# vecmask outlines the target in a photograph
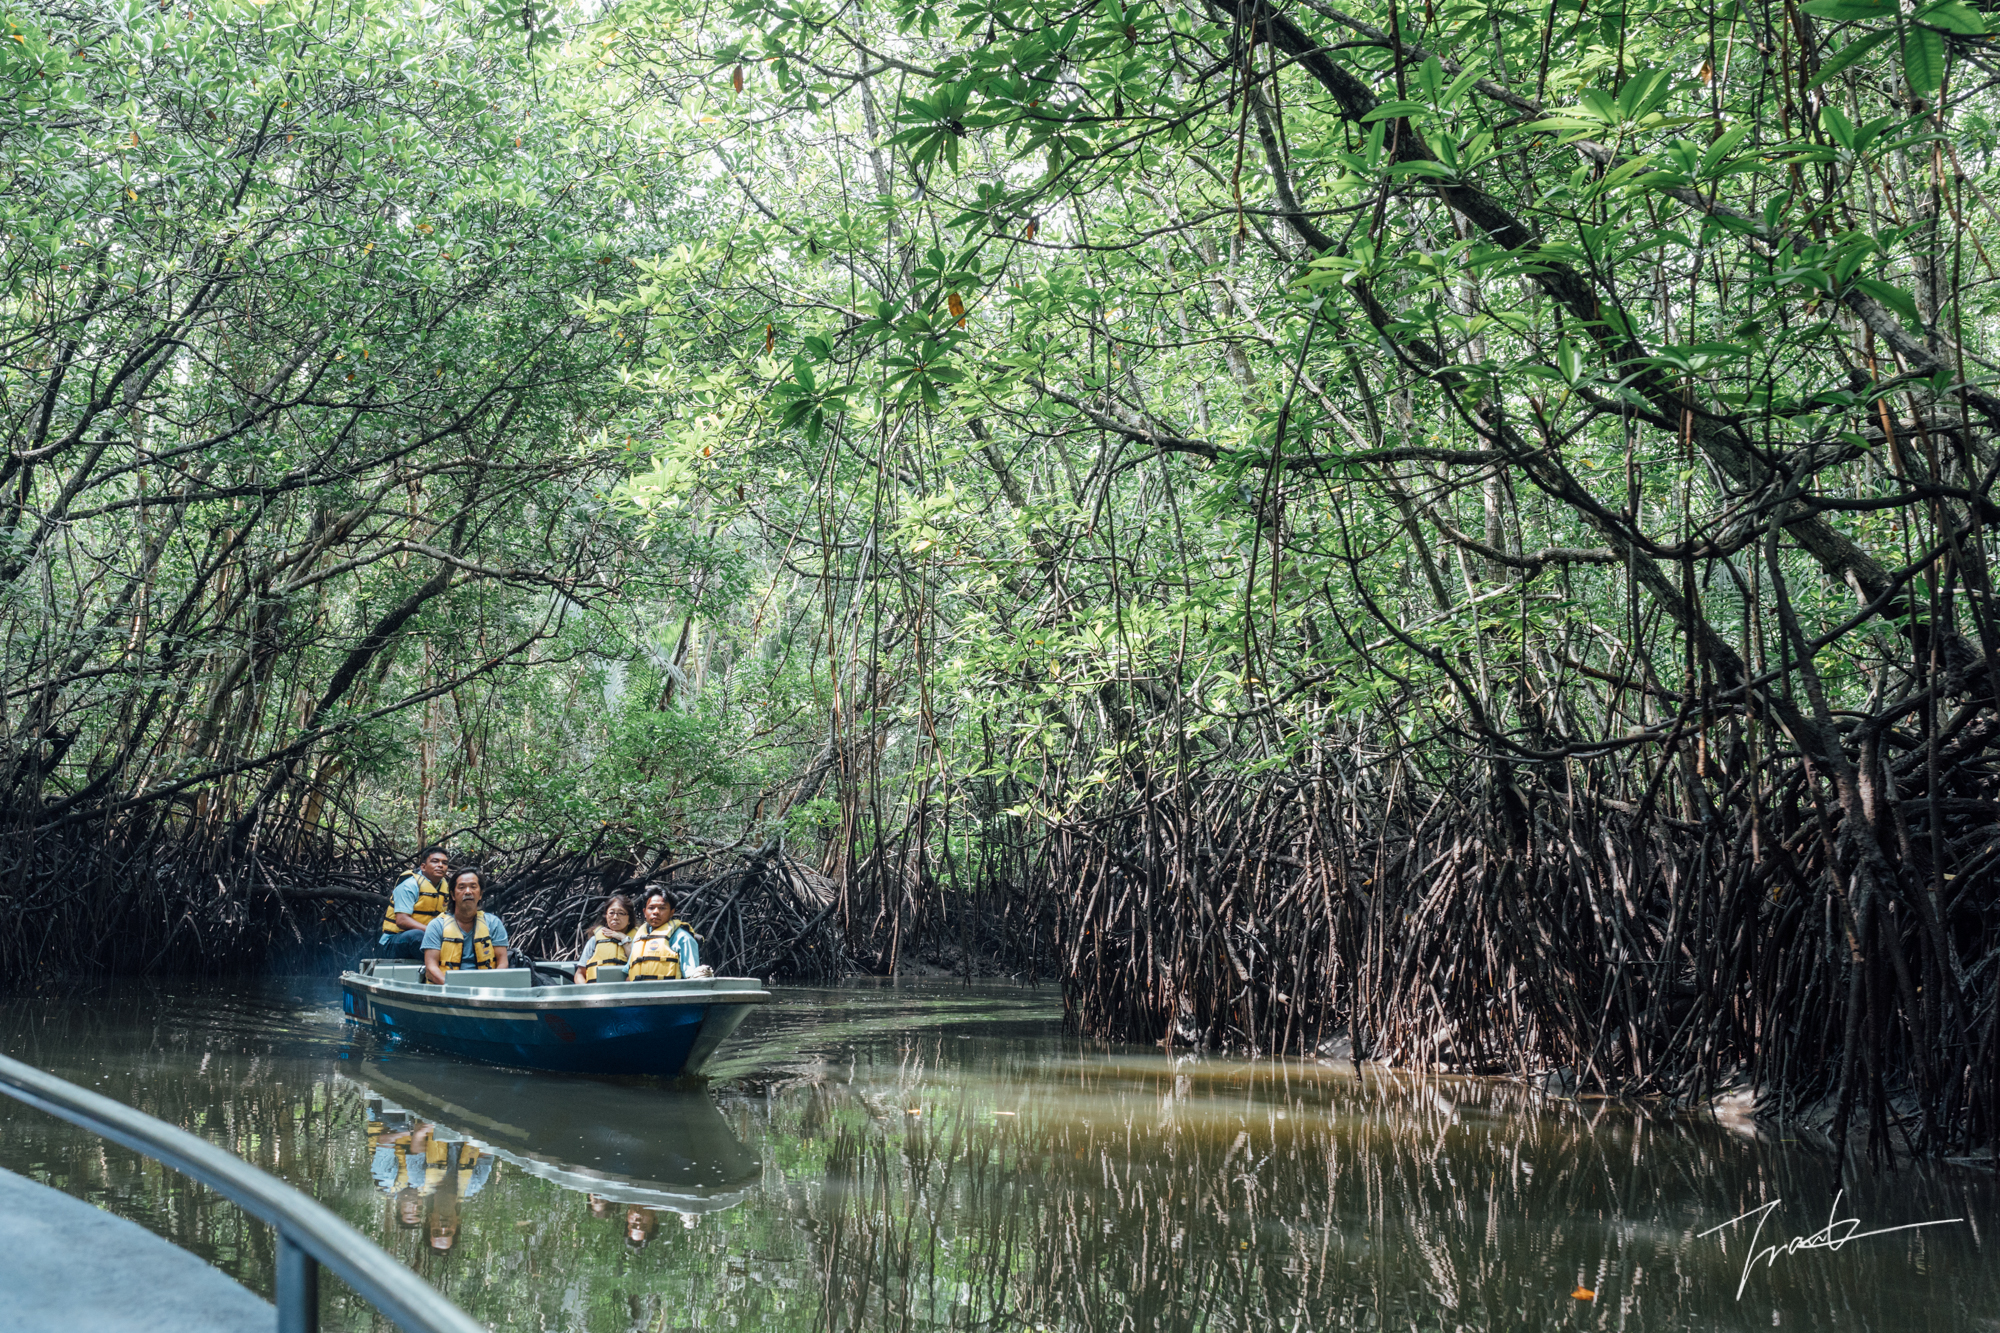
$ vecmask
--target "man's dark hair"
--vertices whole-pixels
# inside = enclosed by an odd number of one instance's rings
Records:
[[[417,855],[416,862],[420,865],[432,855],[440,853],[450,857],[449,849],[444,844],[433,844],[425,847]]]
[[[678,905],[674,892],[665,884],[653,883],[645,887],[641,900],[642,906],[657,897],[664,900],[667,910],[671,914],[677,911]]]
[[[459,883],[467,874],[474,877],[483,898],[486,891],[483,872],[475,867],[468,866],[458,868],[452,871],[448,885],[450,893],[454,900]]]

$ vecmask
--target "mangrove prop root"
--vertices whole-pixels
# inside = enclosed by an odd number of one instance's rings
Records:
[[[1983,735],[1962,738],[1952,763],[1893,762],[1888,747],[1867,747],[1859,765],[1871,827],[1852,827],[1827,778],[1795,759],[1757,761],[1743,744],[1703,753],[1525,767],[1467,760],[1457,771],[1421,774],[1396,755],[1325,759],[1312,774],[1250,780],[1195,770],[1155,787],[1139,785],[1060,824],[1037,873],[1067,889],[1054,898],[1067,1015],[1081,1031],[1104,1038],[1245,1051],[1343,1054],[1412,1066],[1536,1078],[1557,1091],[1657,1095],[1693,1102],[1735,1085],[1757,1089],[1762,1110],[1868,1133],[1871,1150],[1946,1151],[1993,1145],[2000,1116],[1995,1030],[2000,998],[2000,785]]]

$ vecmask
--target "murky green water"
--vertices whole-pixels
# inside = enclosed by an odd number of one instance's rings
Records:
[[[785,991],[725,1049],[704,1092],[489,1070],[385,1049],[342,1023],[330,985],[248,990],[125,989],[67,1001],[0,1000],[0,1049],[206,1135],[323,1200],[498,1330],[824,1329],[864,1330],[1811,1329],[2000,1333],[2000,1190],[1991,1174],[1952,1167],[1906,1168],[1850,1180],[1836,1210],[1828,1160],[1809,1147],[1612,1104],[1555,1105],[1505,1085],[1299,1064],[1192,1059],[1092,1046],[1062,1037],[1049,991],[936,989]],[[270,1235],[204,1190],[83,1133],[0,1098],[0,1163],[146,1224],[268,1294],[273,1260]],[[1699,1233],[1778,1199],[1758,1249],[1857,1218],[1844,1232],[1962,1219],[1768,1258],[1744,1277],[1749,1226]],[[328,1328],[380,1326],[342,1287],[327,1284]],[[90,1255],[81,1269],[115,1273],[116,1255]]]

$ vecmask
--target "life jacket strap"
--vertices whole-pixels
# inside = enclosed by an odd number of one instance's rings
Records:
[[[466,937],[456,918],[447,918],[443,927],[439,961],[440,967],[446,970],[468,970],[464,960]],[[471,969],[489,969],[495,967],[496,949],[492,941],[486,913],[480,912],[476,920],[472,946],[473,959]]]

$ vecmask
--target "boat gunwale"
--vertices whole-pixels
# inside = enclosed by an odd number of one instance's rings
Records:
[[[751,982],[750,987],[718,989],[709,978],[698,981],[675,980],[585,984],[568,987],[509,988],[462,986],[439,987],[431,983],[394,981],[355,972],[342,972],[342,985],[369,993],[377,1003],[406,1000],[428,1009],[445,1007],[537,1012],[556,1009],[637,1008],[694,1005],[759,1005],[774,998],[755,978],[716,978],[712,981]],[[624,993],[604,994],[569,994],[570,990],[596,991],[600,986],[607,990],[616,985]],[[639,994],[623,989],[631,985],[648,988]],[[655,988],[668,986],[691,988],[666,991]]]

